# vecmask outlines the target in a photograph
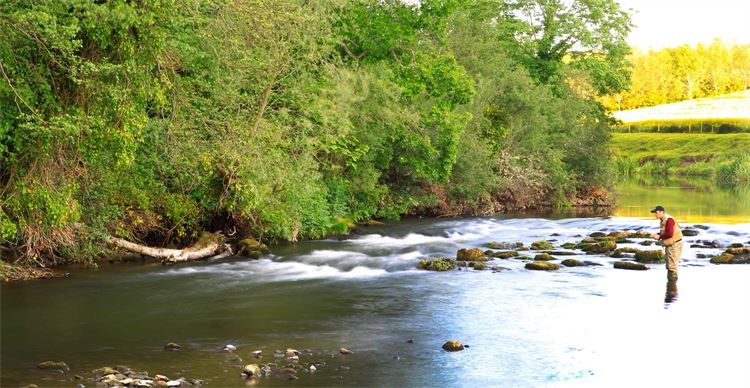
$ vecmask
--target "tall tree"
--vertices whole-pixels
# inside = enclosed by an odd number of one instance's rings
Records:
[[[601,94],[616,92],[625,89],[629,82],[629,64],[625,56],[631,51],[625,40],[632,27],[630,15],[621,8],[615,0],[510,0],[500,3],[501,14],[506,23],[515,27],[506,30],[508,37],[515,41],[519,50],[517,54],[528,67],[532,76],[542,83],[546,83],[558,75],[565,64],[584,70],[589,75],[591,84]]]

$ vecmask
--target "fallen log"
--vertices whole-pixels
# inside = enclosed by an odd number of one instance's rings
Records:
[[[108,243],[112,245],[132,252],[159,259],[165,264],[204,259],[215,255],[221,249],[226,249],[226,244],[224,244],[224,238],[221,234],[204,232],[195,244],[189,247],[182,249],[156,248],[134,243],[120,238],[110,237]]]

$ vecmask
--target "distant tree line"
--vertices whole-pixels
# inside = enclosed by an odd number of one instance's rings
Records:
[[[612,0],[447,0],[397,1],[140,0],[136,1],[11,0],[0,2],[0,192],[0,257],[20,263],[41,264],[95,257],[103,252],[108,235],[160,246],[188,245],[204,230],[277,242],[321,237],[344,232],[356,221],[413,214],[482,214],[506,209],[571,203],[574,197],[597,191],[608,184],[608,119],[594,97],[623,90],[628,84],[627,37],[631,18]]]
[[[699,44],[693,47],[688,45],[645,52],[635,51],[630,59],[633,64],[631,85],[629,90],[601,97],[602,103],[611,111],[632,109],[697,98],[713,96],[750,89],[750,44],[727,44],[716,38],[710,45]]]

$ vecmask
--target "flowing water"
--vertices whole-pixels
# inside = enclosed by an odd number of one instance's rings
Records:
[[[615,217],[585,217],[562,214],[487,218],[407,220],[393,225],[363,228],[348,239],[303,242],[291,247],[276,247],[261,260],[230,260],[174,266],[123,264],[103,265],[100,271],[72,270],[68,279],[2,285],[2,385],[75,386],[74,374],[90,378],[92,368],[120,365],[174,377],[202,378],[208,386],[235,387],[251,384],[270,386],[357,386],[659,387],[750,387],[750,265],[713,265],[697,254],[717,254],[719,249],[685,249],[676,290],[668,289],[663,265],[651,265],[649,272],[612,269],[613,258],[595,255],[571,257],[598,262],[603,266],[566,268],[551,273],[524,270],[524,261],[515,259],[490,262],[504,270],[433,272],[415,270],[416,261],[423,256],[454,256],[458,248],[481,246],[490,241],[525,242],[554,238],[556,245],[599,231],[657,229],[657,222],[647,216],[656,199],[681,220],[688,200],[670,208],[670,201],[694,195],[692,187],[645,187],[627,184]],[[687,241],[702,239],[750,245],[750,216],[744,196],[718,191],[713,194],[745,206],[724,206],[720,217],[691,213],[682,226],[700,223],[709,227]],[[244,363],[257,363],[248,353],[262,349],[264,362],[287,362],[273,357],[274,350],[301,349],[300,365],[317,364],[316,373],[299,372],[297,382],[273,377],[247,381],[240,377],[239,362],[219,348],[233,343]],[[36,363],[47,360],[64,360],[72,370],[61,374],[36,369]],[[471,345],[462,352],[448,353],[440,347],[449,338]],[[173,352],[162,349],[167,342],[180,343],[182,350]],[[339,355],[339,347],[347,347],[353,354]],[[637,192],[649,193],[645,201]]]

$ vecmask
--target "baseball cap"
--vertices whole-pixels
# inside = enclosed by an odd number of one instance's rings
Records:
[[[651,213],[655,213],[656,211],[660,211],[664,212],[665,210],[664,206],[658,205],[653,209],[652,208]]]

